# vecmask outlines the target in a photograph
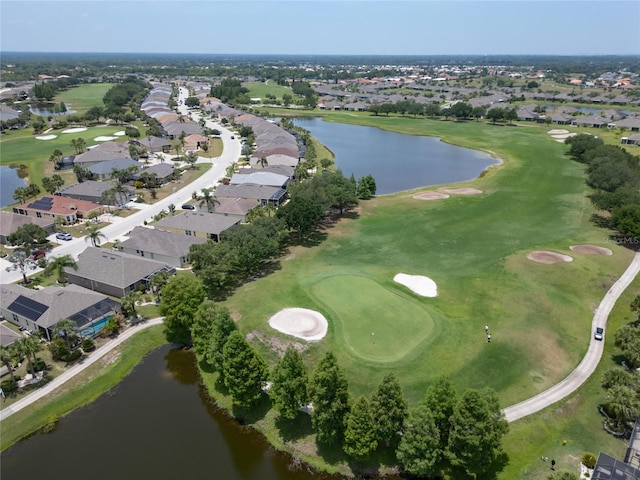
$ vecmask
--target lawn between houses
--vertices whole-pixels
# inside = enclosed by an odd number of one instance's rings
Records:
[[[284,307],[303,307],[321,311],[329,321],[328,337],[307,347],[304,358],[311,370],[327,350],[333,351],[346,371],[352,395],[371,395],[386,373],[395,372],[411,405],[416,405],[435,376],[448,374],[458,389],[494,387],[505,407],[545,390],[565,377],[578,363],[588,348],[593,310],[630,261],[633,252],[607,242],[608,232],[591,224],[592,209],[584,179],[584,167],[566,156],[567,148],[546,135],[547,126],[503,127],[474,122],[462,123],[331,113],[330,119],[377,126],[400,132],[441,136],[444,141],[492,152],[506,163],[482,178],[465,184],[484,190],[482,195],[431,201],[416,200],[407,192],[365,201],[357,211],[359,219],[348,218],[316,235],[325,238],[316,248],[293,247],[277,272],[241,287],[226,303],[241,320],[237,323],[242,332],[263,340],[252,342],[273,365],[278,356],[268,344],[295,341],[269,328],[267,319]],[[577,429],[564,411],[555,425],[546,425],[544,439],[525,449],[505,441],[514,471],[523,472],[532,461],[529,454],[541,446],[550,447],[561,435],[580,436],[580,448],[597,452],[603,444],[615,449],[620,446],[605,434],[592,406],[602,399],[595,379],[577,395],[586,396],[590,406]],[[399,272],[429,276],[438,284],[439,298],[419,298],[392,280]],[[269,414],[259,425],[273,443],[308,459],[308,436],[285,443]],[[553,265],[534,264],[525,257],[529,250],[549,249],[572,255],[574,262]],[[612,257],[579,255],[568,250],[570,245],[588,243],[607,246],[615,252]],[[529,427],[531,419],[512,424],[511,438],[540,435]],[[488,324],[494,340],[487,344],[483,325]],[[311,463],[328,463],[311,455]],[[566,448],[577,456],[584,452]],[[621,455],[622,447],[609,453]],[[343,470],[334,463],[329,470]]]

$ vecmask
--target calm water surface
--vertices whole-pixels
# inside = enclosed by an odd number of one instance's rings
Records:
[[[16,188],[27,186],[26,182],[18,176],[17,169],[14,169],[7,166],[0,166],[0,208],[16,202],[13,198],[13,194]]]
[[[444,143],[435,137],[415,136],[390,132],[373,127],[368,127],[326,122],[319,118],[298,118],[293,120],[295,124],[307,130],[334,153],[336,166],[340,168],[347,177],[353,174],[357,178],[369,174],[374,176],[377,186],[377,194],[388,194],[420,187],[460,182],[474,179],[489,166],[500,161],[483,152]]]
[[[326,480],[337,477],[314,474],[305,469],[291,469],[291,457],[275,452],[261,435],[244,428],[216,408],[200,386],[194,356],[189,352],[164,346],[151,353],[116,387],[93,403],[62,419],[55,431],[48,434],[37,434],[5,451],[1,457],[0,477],[4,480],[45,479],[62,478],[66,480],[111,480],[116,479],[161,480],[191,479]]]

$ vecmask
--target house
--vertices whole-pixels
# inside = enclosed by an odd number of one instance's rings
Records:
[[[178,121],[160,124],[162,128],[169,138],[174,139],[178,138],[184,132],[186,136],[193,134],[202,134],[202,129],[197,123],[189,121],[182,122]]]
[[[155,186],[159,186],[172,181],[175,177],[177,172],[172,164],[164,163],[159,163],[143,169],[133,174],[130,178],[134,181],[141,181],[144,183],[153,183]],[[144,179],[146,178],[153,179],[153,182]]]
[[[163,218],[155,224],[155,228],[161,230],[183,235],[209,239],[219,242],[221,233],[232,227],[240,222],[239,216],[228,216],[220,213],[198,212],[192,211],[176,215]]]
[[[87,247],[78,257],[77,263],[78,271],[69,267],[65,268],[65,273],[70,283],[82,286],[89,289],[120,298],[130,291],[137,291],[141,288],[148,289],[149,279],[155,274],[163,271],[173,275],[176,268],[165,263],[120,252],[115,252],[93,247]]]
[[[207,242],[206,238],[185,235],[157,229],[137,226],[129,234],[127,239],[119,244],[119,249],[123,252],[128,254],[135,255],[163,262],[176,267],[183,267],[190,262],[189,253],[191,245],[196,244],[202,244]]]
[[[535,121],[540,115],[539,113],[534,111],[535,105],[523,105],[518,108],[517,112],[517,116],[518,120],[523,121]]]
[[[290,180],[295,180],[295,167],[284,165],[267,165],[267,166],[256,168],[242,168],[237,172],[240,174],[249,174],[259,172],[269,172],[289,177]]]
[[[617,128],[625,128],[631,130],[632,132],[636,132],[640,131],[640,117],[628,117],[621,120],[614,121],[610,123]]]
[[[640,145],[640,134],[635,134],[627,137],[622,137],[621,140],[621,144],[632,145]]]
[[[55,224],[53,218],[39,218],[31,216],[22,215],[6,211],[0,211],[0,244],[7,244],[7,238],[19,228],[24,225],[32,223],[37,225],[45,229],[50,234],[55,232]]]
[[[86,168],[103,161],[121,158],[126,158],[130,156],[129,149],[129,145],[126,143],[114,142],[110,141],[98,145],[89,149],[85,152],[76,156],[74,159],[74,166],[80,166]]]
[[[69,319],[75,323],[80,333],[86,336],[94,336],[100,325],[106,324],[106,319],[115,314],[119,309],[119,303],[102,294],[91,291],[76,285],[70,285],[66,287],[49,286],[39,290],[30,289],[14,284],[1,284],[0,289],[0,312],[8,321],[33,333],[39,333],[50,341],[53,336],[53,329],[58,322],[63,319]]]
[[[277,187],[261,185],[246,183],[247,184],[227,185],[219,185],[216,190],[215,194],[216,198],[226,197],[237,198],[245,198],[259,201],[263,205],[270,203],[277,207],[281,205],[287,197],[287,193],[285,189]]]
[[[260,201],[254,199],[223,197],[217,198],[213,209],[215,213],[221,214],[227,216],[239,217],[241,222],[244,222],[248,213],[253,209],[261,205]]]
[[[571,123],[575,126],[580,126],[596,128],[600,128],[607,125],[609,123],[607,119],[599,115],[590,115],[588,116],[578,117],[574,119]]]
[[[268,166],[280,166],[293,167],[297,166],[300,160],[296,154],[295,156],[283,154],[270,154],[264,156],[267,160]],[[259,156],[253,155],[250,160],[250,164],[253,166],[256,166],[260,164],[260,158],[263,156],[257,155]]]
[[[62,217],[65,224],[71,224],[76,223],[79,219],[86,218],[94,212],[101,214],[103,210],[101,205],[93,202],[65,197],[56,195],[52,196],[47,195],[26,203],[13,207],[13,212],[20,215],[26,215],[31,217],[40,218],[51,219],[55,222],[55,218]]]
[[[63,188],[57,191],[54,195],[75,199],[88,201],[101,204],[108,204],[118,206],[122,206],[136,197],[135,189],[128,186],[124,186],[125,192],[119,194],[115,193],[111,198],[111,202],[105,201],[105,192],[112,191],[115,185],[111,183],[89,180],[83,182],[74,184]]]
[[[591,480],[636,480],[640,478],[640,470],[628,464],[614,458],[600,451]]]
[[[74,167],[74,163],[75,155],[72,155],[68,156],[64,156],[60,158],[56,165],[56,169],[59,170],[73,169]]]
[[[543,119],[550,118],[552,123],[560,125],[566,125],[570,124],[575,118],[574,116],[570,115],[560,112],[552,112],[538,118]]]
[[[19,334],[10,328],[3,324],[0,324],[0,345],[5,348],[23,337]],[[4,373],[0,374],[4,376]]]
[[[240,173],[236,173],[231,177],[230,182],[231,185],[247,184],[253,184],[265,186],[271,186],[285,189],[290,180],[289,176],[279,174],[266,171],[255,171],[252,173],[244,173],[241,171]]]
[[[204,145],[209,145],[209,138],[203,135],[199,134],[193,134],[187,135],[184,139],[184,144],[183,151],[197,151]]]
[[[141,163],[135,161],[130,158],[117,158],[96,163],[88,167],[89,172],[90,171],[94,178],[101,180],[107,180],[111,178],[113,170],[126,170],[130,168],[136,171],[142,167]]]
[[[168,151],[172,148],[172,143],[160,137],[151,136],[147,138],[140,138],[131,141],[131,143],[138,146],[144,148],[148,152],[155,153],[159,152]]]

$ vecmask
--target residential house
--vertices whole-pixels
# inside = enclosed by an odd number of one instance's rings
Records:
[[[623,128],[631,130],[632,132],[636,132],[640,131],[640,117],[635,116],[633,117],[628,117],[624,119],[611,122],[611,124],[617,128]]]
[[[240,173],[235,173],[230,180],[230,185],[249,184],[253,184],[265,186],[271,186],[285,189],[290,180],[289,176],[279,174],[266,171],[255,171],[252,173],[245,173],[241,171]]]
[[[229,216],[219,213],[200,212],[192,211],[166,217],[154,224],[156,229],[163,230],[183,235],[209,239],[219,242],[221,233],[239,223],[241,219],[237,216]]]
[[[627,137],[622,137],[621,140],[621,144],[632,145],[640,145],[640,134],[635,134]]]
[[[93,177],[99,180],[107,180],[111,178],[113,170],[126,170],[130,168],[135,171],[139,170],[142,166],[142,164],[133,160],[130,158],[119,158],[117,159],[113,159],[96,163],[88,167]]]
[[[165,263],[121,252],[117,252],[88,246],[78,257],[77,264],[78,270],[67,267],[65,272],[69,282],[89,289],[120,298],[130,291],[137,291],[142,288],[147,289],[149,280],[154,274],[164,271],[172,275],[176,272],[174,267]]]
[[[74,166],[80,166],[86,168],[100,162],[121,158],[126,158],[130,156],[129,151],[129,145],[126,143],[109,141],[98,145],[89,149],[85,152],[74,157]]]
[[[213,208],[214,212],[222,215],[238,217],[242,223],[244,222],[248,213],[253,209],[261,205],[260,201],[253,199],[240,198],[222,197],[217,197],[216,202]]]
[[[192,134],[202,134],[202,129],[197,123],[189,121],[182,122],[178,121],[173,122],[165,123],[161,124],[161,126],[164,131],[169,138],[174,139],[179,138],[184,131],[185,136]]]
[[[19,228],[24,225],[32,223],[44,228],[49,234],[55,232],[55,224],[53,218],[39,218],[31,216],[22,215],[6,211],[0,211],[0,244],[8,244],[7,238]]]
[[[158,186],[160,186],[173,180],[177,173],[173,165],[168,163],[159,163],[143,169],[132,175],[131,179],[134,181],[141,181],[145,183],[152,183]],[[153,179],[153,182],[149,182],[147,179]]]
[[[287,197],[287,193],[285,189],[277,187],[252,184],[239,184],[235,185],[219,185],[216,190],[215,194],[216,198],[226,197],[235,198],[245,198],[259,201],[263,205],[270,203],[277,207],[281,205]]]
[[[0,345],[6,348],[14,342],[23,338],[20,334],[3,324],[0,324]],[[3,365],[1,369],[0,367],[0,372],[3,372],[6,367]],[[1,375],[8,373],[8,371],[0,374]]]
[[[8,321],[33,333],[39,333],[48,340],[52,339],[54,326],[62,319],[68,319],[74,322],[81,334],[90,337],[95,335],[101,326],[105,324],[107,319],[120,309],[119,303],[102,294],[91,291],[76,285],[68,285],[67,287],[49,286],[39,290],[30,289],[14,284],[1,284],[0,289],[0,312]]]
[[[209,138],[203,135],[199,134],[192,134],[186,136],[184,140],[184,151],[197,151],[204,145],[209,145]]]
[[[299,157],[297,155],[295,156],[283,154],[269,154],[264,156],[266,159],[269,166],[275,166],[296,167],[300,161]],[[250,163],[252,166],[256,166],[260,164],[260,160],[263,155],[257,156],[254,154],[250,159]]]
[[[295,180],[295,167],[291,166],[283,165],[267,165],[267,166],[256,168],[250,168],[248,167],[242,168],[237,172],[240,174],[250,174],[258,172],[269,172],[289,177],[290,180]]]
[[[26,203],[13,207],[13,212],[20,215],[26,215],[32,217],[49,219],[55,222],[55,218],[62,217],[65,224],[71,224],[76,223],[79,219],[86,218],[93,212],[102,213],[102,206],[96,203],[72,198],[58,196],[58,195],[51,196],[47,195]]]
[[[191,245],[196,244],[202,244],[208,241],[206,238],[185,235],[157,229],[137,226],[128,235],[128,239],[119,243],[118,247],[123,252],[128,254],[135,255],[166,263],[175,267],[183,267],[190,262],[189,253]]]
[[[54,195],[70,198],[88,201],[100,204],[108,204],[116,206],[122,206],[136,197],[135,189],[128,186],[124,186],[124,193],[114,194],[111,202],[106,202],[104,196],[105,192],[112,190],[115,186],[113,183],[88,180],[83,182],[74,184],[63,188],[57,191]]]
[[[140,147],[144,148],[147,152],[154,153],[168,151],[172,148],[172,143],[161,137],[149,136],[151,137],[139,138],[131,141],[131,143]]]
[[[610,122],[606,118],[599,115],[589,115],[587,116],[576,117],[571,123],[575,126],[580,126],[596,128],[600,128],[607,125]]]

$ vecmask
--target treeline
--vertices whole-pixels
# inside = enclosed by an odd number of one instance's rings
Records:
[[[240,103],[249,103],[249,99],[246,94],[250,91],[245,87],[243,87],[241,81],[233,78],[224,78],[219,84],[212,87],[210,91],[211,96],[218,98],[224,103],[231,103],[235,102]],[[247,97],[245,98],[239,98],[241,97]]]
[[[602,139],[585,133],[569,138],[564,142],[570,146],[569,153],[577,160],[587,165],[587,183],[596,190],[590,197],[595,206],[610,213],[610,226],[622,235],[636,240],[632,243],[637,243],[640,238],[640,158],[629,153],[619,146],[605,145]]]
[[[358,190],[368,198],[375,194],[375,180],[370,175],[357,182],[353,178],[347,179],[340,170],[322,172],[303,182],[290,183],[288,187],[290,200],[276,210],[271,206],[261,207],[250,224],[241,224],[222,233],[219,242],[211,242],[191,246],[190,253],[194,273],[202,280],[208,295],[212,298],[221,298],[248,278],[261,272],[268,267],[268,263],[279,254],[291,231],[303,238],[333,209],[339,210],[341,214],[349,207],[358,204]]]
[[[79,79],[73,77],[68,78],[63,78],[35,84],[33,88],[33,95],[36,99],[41,100],[51,101],[59,91],[63,91],[71,87],[76,86],[80,83]]]
[[[299,352],[291,345],[272,369],[239,331],[227,308],[206,299],[205,286],[195,277],[182,276],[173,278],[161,290],[160,313],[165,316],[165,332],[168,342],[192,343],[195,353],[208,370],[218,372],[218,386],[226,388],[231,396],[235,414],[242,416],[266,401],[266,393],[281,419],[280,428],[287,429],[293,420],[309,411],[318,446],[342,450],[350,459],[365,463],[379,457],[394,455],[406,473],[423,477],[433,476],[451,468],[461,469],[471,475],[477,475],[490,470],[502,453],[502,439],[509,429],[495,393],[491,389],[467,390],[459,397],[449,378],[439,377],[427,391],[423,399],[415,408],[409,409],[398,380],[393,374],[386,375],[370,399],[360,395],[356,400],[349,394],[347,376],[331,352],[326,353],[313,372],[309,372]]]
[[[103,101],[106,110],[122,107],[131,104],[137,105],[141,103],[146,93],[151,89],[151,85],[146,81],[133,77],[128,77],[120,83],[111,87],[103,97]]]

